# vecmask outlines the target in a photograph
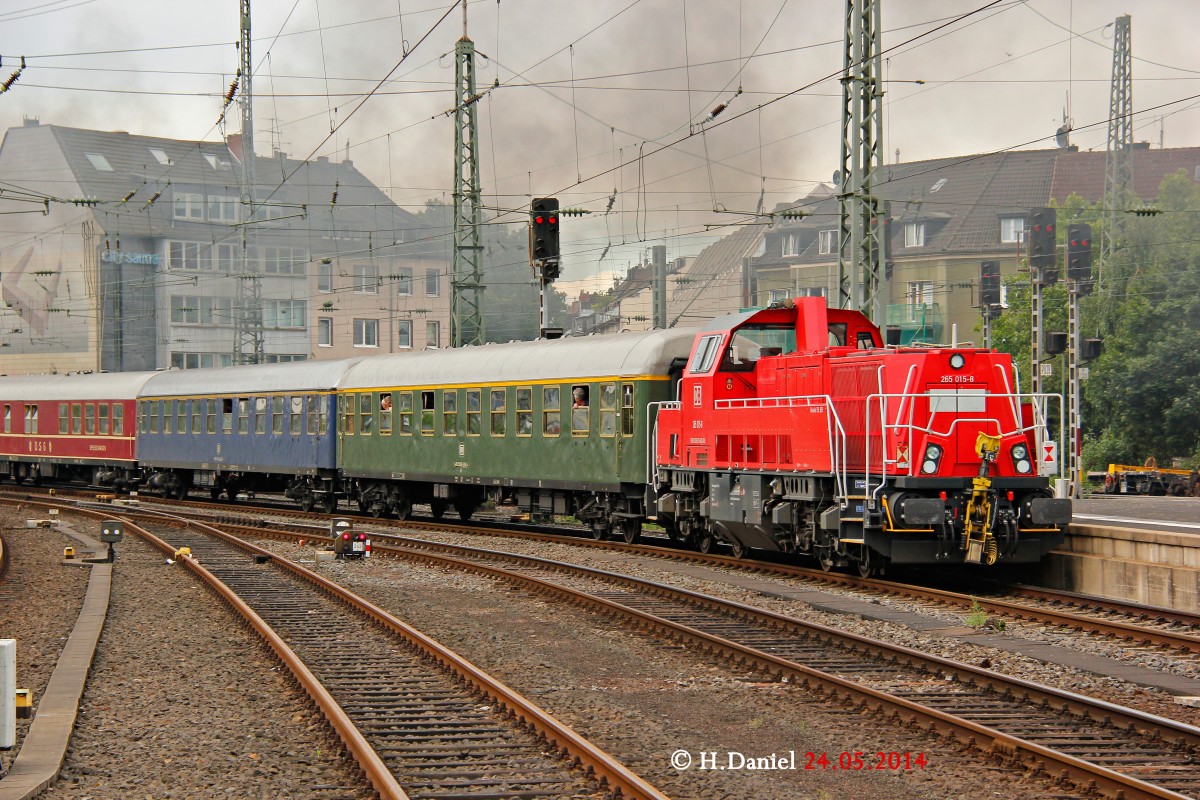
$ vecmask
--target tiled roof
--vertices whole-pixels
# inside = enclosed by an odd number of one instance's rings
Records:
[[[1155,149],[1135,146],[1131,153],[1134,194],[1143,201],[1157,197],[1160,182],[1167,176],[1182,168],[1194,181],[1200,179],[1200,148],[1194,147],[1185,148]],[[1073,193],[1093,202],[1102,198],[1104,193],[1107,153],[1101,151],[1064,153],[1057,159],[1050,195],[1060,201]]]
[[[96,217],[101,228],[113,228],[125,235],[161,235],[186,231],[188,223],[173,219],[172,191],[203,191],[238,197],[241,166],[225,142],[186,141],[48,125],[32,126],[52,134],[85,196],[101,200]],[[255,158],[257,196],[263,197],[275,190],[269,203],[305,207],[279,212],[285,215],[305,215],[292,221],[271,223],[272,228],[338,230],[338,238],[365,238],[365,231],[398,230],[416,225],[413,216],[393,204],[387,196],[349,162],[333,162],[323,158],[309,163],[280,156]],[[31,127],[10,130],[7,136],[32,134]],[[145,205],[158,191],[163,194],[150,206]],[[330,206],[336,186],[337,203]]]
[[[741,306],[741,276],[742,260],[754,250],[762,235],[762,227],[757,225],[739,226],[730,234],[707,246],[686,269],[676,274],[676,284],[668,293],[668,327],[693,325]]]

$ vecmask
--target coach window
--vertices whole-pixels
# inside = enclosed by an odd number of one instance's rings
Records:
[[[616,435],[616,405],[617,395],[615,383],[606,383],[600,385],[600,436],[611,437]]]
[[[203,401],[206,407],[206,432],[209,434],[216,434],[217,430],[217,425],[218,401],[214,398],[209,398]]]
[[[574,385],[571,391],[572,404],[571,417],[571,427],[572,435],[581,435],[586,436],[589,432],[590,421],[589,416],[589,387],[585,385]]]
[[[443,391],[442,401],[443,421],[443,436],[453,436],[457,435],[457,390]]]
[[[304,412],[303,397],[299,396],[293,396],[289,399],[290,405],[290,424],[289,428],[291,435],[296,436],[303,434],[304,418]]]
[[[490,392],[490,431],[493,436],[504,436],[506,432],[506,389],[492,389]]]
[[[89,403],[84,405],[84,429],[86,434],[91,435],[95,435],[94,408],[94,404]]]
[[[234,407],[234,402],[233,398],[220,398],[221,408],[221,430],[223,434],[232,434],[234,427],[233,415]]]
[[[559,436],[561,430],[560,407],[560,389],[556,386],[551,387],[543,387],[543,435],[548,436]]]
[[[82,427],[82,404],[72,404],[71,408],[72,420],[72,433],[77,435],[81,433]],[[26,426],[26,432],[36,432],[36,407],[27,407]],[[151,432],[157,432],[157,417],[155,416],[157,409],[157,402],[151,405],[151,420],[152,428]],[[29,411],[31,409],[33,414],[32,419],[35,424],[34,427],[30,427],[30,420]]]
[[[149,425],[149,433],[154,434],[159,432],[159,418],[161,405],[160,401],[156,400],[151,402],[150,406]],[[79,406],[73,406],[73,415],[72,426],[75,433],[79,433],[80,421],[76,413],[80,408]]]
[[[379,431],[380,435],[390,435],[392,430],[393,414],[393,397],[392,393],[381,393],[379,403]]]
[[[402,392],[399,396],[399,409],[400,427],[399,432],[403,435],[411,435],[413,431],[413,400],[411,392]]]
[[[237,432],[241,435],[246,435],[249,431],[250,405],[249,398],[238,398],[237,403]]]
[[[148,413],[148,401],[138,401],[135,406],[135,430],[140,433],[145,433],[147,430],[148,421],[147,417]]]
[[[199,399],[193,399],[189,401],[190,405],[191,429],[191,434],[199,434],[203,433],[203,416],[204,414],[203,401]]]
[[[272,413],[272,433],[276,435],[281,435],[284,430],[284,415],[285,409],[284,398],[280,396],[271,397]]]
[[[481,436],[481,389],[466,390],[466,408],[467,430],[466,432],[468,436]]]
[[[253,398],[254,420],[254,431],[256,435],[266,434],[266,398],[260,397]]]
[[[517,388],[515,391],[517,436],[532,436],[533,426],[532,388]]]
[[[435,391],[420,391],[421,407],[420,428],[422,435],[433,435],[435,432],[435,418],[436,414],[435,403]]]
[[[112,431],[114,435],[123,435],[123,406],[119,404],[113,404],[112,409]]]
[[[622,383],[621,416],[621,431],[623,436],[634,436],[634,429],[635,416],[634,409],[634,385],[631,383]]]
[[[307,421],[307,431],[308,435],[316,435],[318,431],[318,404],[320,400],[317,395],[308,395],[304,397],[305,402]]]
[[[188,431],[188,405],[189,401],[181,399],[177,401],[177,413],[176,430],[177,434],[186,434]],[[119,406],[113,405],[114,434],[118,433],[115,426],[116,422],[117,413]]]
[[[59,435],[66,435],[69,431],[69,405],[61,402],[58,406]],[[4,432],[7,433],[11,432],[10,428],[11,422],[11,407],[8,405],[4,405]]]
[[[359,427],[361,435],[370,435],[374,428],[374,396],[370,393],[362,393],[357,395],[357,400],[360,419],[360,423]]]
[[[173,434],[174,410],[175,400],[165,400],[164,404],[162,426],[162,430],[164,434]],[[88,405],[85,409],[85,426],[91,426],[92,410]]]
[[[357,404],[356,395],[350,394],[345,394],[338,397],[338,407],[340,423],[340,432],[346,435],[354,435],[356,430],[357,410]]]
[[[100,435],[108,435],[110,430],[109,423],[109,405],[101,403],[97,408],[98,414],[98,430]]]

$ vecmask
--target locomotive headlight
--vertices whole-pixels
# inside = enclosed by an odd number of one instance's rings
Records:
[[[922,472],[925,474],[936,474],[942,454],[942,449],[938,446],[934,444],[927,444],[924,456],[924,460],[922,466]]]
[[[1011,450],[1011,455],[1013,462],[1015,471],[1019,474],[1029,474],[1032,470],[1032,465],[1029,459],[1029,451],[1027,445],[1020,443],[1013,446]]]
[[[960,353],[955,353],[950,358],[950,364],[951,368],[957,370],[962,369],[965,365],[965,357]]]

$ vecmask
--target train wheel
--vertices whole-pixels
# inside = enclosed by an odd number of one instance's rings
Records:
[[[817,559],[821,569],[826,572],[830,572],[833,568],[835,564],[835,559],[831,548],[826,547],[818,549]]]
[[[731,552],[734,558],[739,559],[745,558],[748,552],[748,548],[744,544],[735,541],[731,545]]]
[[[410,499],[403,495],[396,499],[393,506],[393,510],[397,518],[401,520],[406,520],[410,518],[412,509],[412,504]]]
[[[641,524],[640,520],[626,518],[618,522],[615,528],[620,534],[624,541],[629,544],[635,544],[639,541],[641,532]]]
[[[461,520],[465,522],[470,520],[477,507],[475,504],[469,501],[460,501],[454,503],[454,508]]]
[[[322,506],[325,512],[331,514],[337,512],[338,503],[338,499],[334,493],[330,492],[323,497]]]
[[[307,513],[312,511],[316,504],[316,500],[310,492],[300,499],[299,504],[300,509]]]
[[[591,534],[593,539],[599,541],[605,539],[608,531],[607,527],[604,523],[597,521],[593,521],[590,526]]]
[[[215,501],[219,499],[222,492],[221,488],[215,487],[209,489],[211,499]]]
[[[444,516],[448,507],[447,501],[443,500],[432,500],[430,504],[431,512],[432,517],[436,520],[441,520]]]
[[[174,489],[173,494],[174,498],[181,501],[186,499],[188,494],[188,486],[179,483]]]
[[[710,554],[715,546],[716,540],[713,534],[707,531],[704,531],[699,534],[697,546],[698,550],[704,554]]]

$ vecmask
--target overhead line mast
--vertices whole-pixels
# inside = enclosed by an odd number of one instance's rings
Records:
[[[264,337],[261,288],[251,223],[253,216],[255,183],[251,45],[251,17],[250,0],[240,0],[240,32],[239,53],[241,129],[241,215],[241,249],[235,314],[235,333],[232,358],[234,364],[256,364],[264,361]]]
[[[456,69],[455,126],[454,243],[451,306],[451,340],[454,347],[484,343],[485,335],[483,312],[482,252],[481,231],[482,220],[477,117],[476,106],[477,101],[475,51],[473,43],[467,35],[467,0],[461,0],[463,11],[463,35],[456,45]]]
[[[1131,17],[1127,15],[1116,18],[1115,24],[1106,165],[1104,207],[1107,217],[1103,233],[1101,282],[1113,260],[1118,240],[1123,233],[1124,209],[1132,190],[1133,179],[1131,157],[1133,142],[1132,117],[1132,82]]]
[[[881,0],[846,0],[844,67],[842,78],[842,115],[840,217],[838,272],[838,307],[860,310],[882,329],[886,327],[887,288],[883,247],[886,238],[882,205],[873,193],[875,175],[883,166],[883,137],[881,66]]]

